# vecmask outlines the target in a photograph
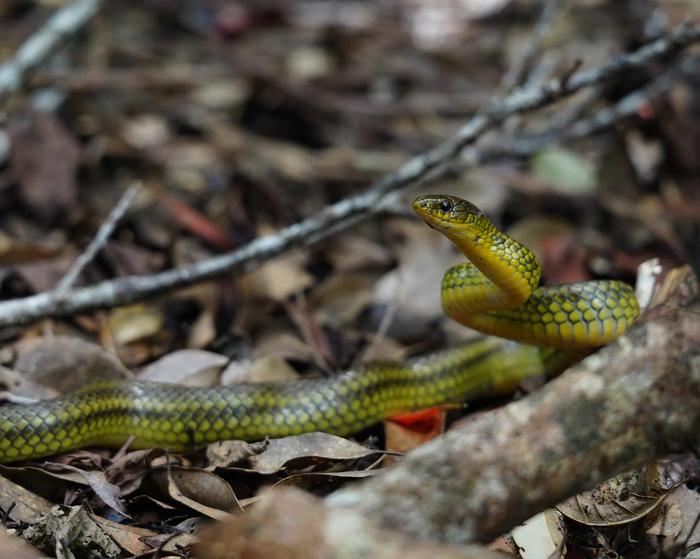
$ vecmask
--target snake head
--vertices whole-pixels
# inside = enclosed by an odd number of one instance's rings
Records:
[[[483,212],[471,203],[458,197],[447,195],[425,195],[415,199],[412,206],[417,215],[430,226],[446,234],[450,233],[454,234],[465,228],[469,229],[473,226],[480,227],[485,223],[489,223]]]

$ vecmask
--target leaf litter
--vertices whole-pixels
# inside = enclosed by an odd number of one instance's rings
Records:
[[[50,64],[33,77],[32,87],[57,89],[63,97],[56,111],[35,110],[21,104],[9,108],[7,159],[0,163],[0,296],[7,298],[53,289],[129,184],[142,180],[144,189],[102,252],[85,268],[78,285],[132,274],[143,275],[221,254],[318,212],[332,202],[358,191],[450,133],[493,96],[507,67],[529,37],[537,12],[521,1],[444,8],[399,2],[397,23],[387,30],[385,8],[368,2],[337,6],[343,17],[304,1],[268,2],[264,8],[215,0],[174,12],[155,1],[137,7],[109,5],[56,68]],[[237,278],[221,278],[132,305],[2,333],[3,386],[13,394],[34,399],[63,393],[97,379],[130,377],[198,386],[291,379],[340,371],[368,358],[401,359],[472,335],[443,319],[437,292],[444,269],[462,259],[444,239],[407,216],[407,198],[387,214]],[[396,456],[443,432],[455,411],[424,429],[391,421],[348,439],[317,433],[253,443],[226,441],[186,455],[174,455],[166,449],[85,449],[54,458],[0,467],[0,510],[6,525],[58,558],[87,550],[110,558],[188,552],[204,519],[223,519],[255,505],[261,487],[291,485],[325,495],[343,484],[378,474]],[[566,282],[600,276],[630,278],[649,255],[658,256],[666,269],[680,263],[686,238],[700,213],[692,183],[694,123],[688,86],[680,84],[667,101],[651,107],[662,129],[653,133],[637,120],[594,141],[537,151],[532,157],[498,161],[420,188],[427,192],[445,191],[470,199],[538,251],[548,282]],[[690,550],[697,542],[697,474],[692,471],[658,493],[638,488],[629,473],[607,489],[579,496],[565,523],[565,544],[592,532],[613,549],[616,544],[601,532],[639,526],[653,551]],[[579,2],[552,27],[548,54],[531,69],[533,76],[564,69],[585,51],[587,64],[604,59],[634,32],[608,17],[613,2]],[[35,29],[47,6],[27,0],[12,0],[13,10],[0,9],[3,48],[16,48],[19,38],[13,29]],[[550,116],[523,116],[525,129],[547,130]],[[533,521],[534,540],[546,529],[550,547],[560,546],[547,524]],[[587,38],[590,18],[603,22],[595,49]],[[9,556],[14,540],[0,540],[0,555]],[[445,18],[446,24],[426,28],[426,16]],[[668,17],[678,17],[678,6],[660,2]],[[664,288],[650,288],[651,297],[663,297]],[[138,50],[125,37],[139,37]]]

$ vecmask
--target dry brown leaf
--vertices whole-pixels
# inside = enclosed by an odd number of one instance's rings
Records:
[[[264,332],[256,341],[251,353],[251,357],[255,359],[268,356],[274,356],[301,361],[308,361],[312,359],[312,352],[310,347],[298,337],[295,331],[270,329],[268,332]]]
[[[53,336],[49,337],[28,338],[21,341],[15,346],[17,357],[14,367],[33,381],[61,393],[72,391],[94,381],[127,378],[131,376],[131,372],[124,368],[116,357],[100,346],[76,337],[66,336]]]
[[[225,468],[235,466],[242,466],[247,462],[249,458],[265,450],[270,440],[251,443],[239,440],[228,440],[209,444],[206,451],[207,461],[209,465],[206,470],[213,470],[218,467]]]
[[[41,260],[15,265],[13,271],[32,291],[38,293],[55,288],[56,285],[68,271],[75,260],[74,256],[69,255],[67,256],[62,256],[48,260]]]
[[[15,522],[22,522],[30,524],[34,522],[40,517],[46,514],[51,510],[52,504],[45,499],[29,491],[3,476],[0,476],[0,509],[4,511],[9,519]]]
[[[99,470],[88,471],[66,464],[54,465],[63,469],[81,476],[89,486],[103,503],[124,517],[130,518],[123,506],[121,499],[121,492],[119,487],[109,482],[104,472]]]
[[[300,435],[268,440],[262,452],[251,452],[245,467],[238,467],[234,469],[268,475],[276,473],[283,469],[302,468],[313,464],[317,465],[343,461],[356,460],[379,454],[384,454],[384,451],[368,448],[343,438],[324,433],[315,432]],[[234,441],[231,443],[239,447],[240,443]],[[237,458],[241,454],[234,453]],[[222,444],[226,445],[225,440]]]
[[[162,357],[142,370],[139,374],[139,379],[160,382],[183,384],[189,386],[214,386],[217,382],[221,372],[228,362],[228,358],[223,355],[207,351],[195,349],[188,349],[175,351]]]
[[[286,477],[272,485],[272,487],[295,487],[319,495],[325,495],[341,487],[352,480],[363,479],[377,475],[382,471],[379,469],[372,469],[368,468],[359,471],[323,472],[303,472],[291,475]],[[249,506],[257,498],[253,497],[252,499],[247,501],[245,506]],[[383,457],[376,462],[382,461]]]
[[[110,240],[101,252],[101,258],[109,267],[111,271],[111,275],[115,277],[121,277],[131,275],[145,275],[155,273],[163,268],[166,260],[162,254],[136,245]]]
[[[348,233],[331,240],[327,253],[327,257],[336,271],[346,273],[370,267],[387,267],[391,261],[391,254],[384,246],[364,236]]]
[[[333,351],[328,333],[318,321],[318,316],[309,309],[305,298],[302,294],[298,294],[293,300],[284,302],[284,306],[288,315],[300,332],[303,338],[312,350],[312,356],[316,365],[323,370],[329,372],[331,371],[336,362],[336,356]]]
[[[58,391],[34,382],[28,379],[26,375],[16,370],[0,366],[0,388],[2,397],[9,402],[21,403],[22,402],[29,403],[39,399],[45,399],[57,396],[59,393]]]
[[[338,472],[313,472],[293,474],[282,479],[271,486],[272,488],[287,487],[293,487],[318,496],[325,496],[339,489],[348,483],[358,479],[364,479],[376,475],[378,471],[371,471],[364,470],[360,471]],[[240,501],[246,510],[260,500],[261,496],[257,495],[247,499]]]
[[[313,288],[307,299],[309,309],[320,323],[325,324],[341,325],[349,323],[355,319],[363,309],[373,302],[373,289],[376,279],[366,272],[354,274],[339,274],[331,276]]]
[[[34,466],[0,465],[0,473],[12,481],[20,484],[26,489],[44,498],[54,501],[63,501],[67,492],[78,490],[87,490],[90,486],[90,482],[82,470],[54,462],[46,462],[40,467]]]
[[[673,488],[688,478],[680,469],[667,476],[657,468],[664,466],[659,463],[651,463],[643,468],[622,474],[607,481],[591,491],[576,495],[555,507],[567,517],[580,523],[591,526],[610,526],[626,524],[640,519],[651,513],[664,499]]]
[[[162,469],[154,470],[151,475],[163,493],[176,501],[205,516],[218,520],[226,519],[233,513],[243,511],[231,486],[222,478],[211,472],[195,468],[187,468],[179,466],[171,466]]]
[[[145,528],[123,524],[111,521],[93,514],[89,513],[93,521],[97,523],[102,529],[108,535],[125,551],[134,556],[146,554],[152,550],[152,546],[144,542],[147,538],[158,537],[158,533]]]
[[[376,283],[374,293],[374,304],[396,308],[395,316],[391,325],[390,336],[399,339],[421,337],[429,330],[431,321],[443,316],[441,310],[439,288],[444,273],[451,265],[464,260],[444,237],[417,223],[404,224],[398,231],[406,237],[406,242],[399,251],[399,266],[385,275]]]
[[[106,471],[108,480],[112,483],[120,487],[122,495],[129,495],[135,491],[141,484],[144,478],[150,471],[151,466],[156,459],[162,458],[165,454],[164,450],[155,448],[154,449],[138,450],[130,452],[120,452],[115,455]]]
[[[19,193],[24,203],[37,215],[45,219],[54,219],[60,216],[67,222],[77,211],[77,193],[76,176],[80,155],[80,147],[73,136],[55,115],[32,110],[27,110],[13,114],[8,127],[11,139],[10,167],[20,186]]]
[[[653,536],[663,536],[655,538],[656,543],[659,547],[659,556],[666,557],[692,557],[683,550],[690,550],[700,545],[700,523],[696,521],[700,516],[700,493],[682,485],[674,489],[664,502],[662,512],[653,524],[646,531]]]
[[[43,260],[58,254],[60,248],[51,243],[40,244],[21,240],[11,237],[4,232],[0,232],[0,265],[7,266],[32,262],[39,260]]]
[[[681,267],[670,270],[663,279],[655,291],[649,306],[650,309],[664,304],[678,304],[680,299],[689,300],[698,293],[698,281],[690,266],[686,266]]]
[[[659,536],[670,539],[672,541],[677,539],[681,532],[684,524],[683,511],[680,505],[674,502],[665,502],[660,513],[653,524],[646,529],[646,533],[653,536]],[[696,514],[700,514],[700,509],[693,511]]]
[[[314,278],[304,268],[306,261],[306,256],[298,252],[266,263],[261,267],[240,278],[237,282],[245,297],[266,297],[278,301],[284,301],[290,296],[313,285]],[[269,228],[263,228],[261,233],[270,232]]]
[[[207,306],[200,314],[192,326],[188,337],[187,344],[187,348],[200,349],[209,345],[215,340],[217,333],[215,321],[215,309],[211,306]]]
[[[236,361],[229,364],[221,375],[221,384],[225,385],[243,382],[275,382],[298,379],[299,375],[298,372],[288,364],[286,360],[278,356],[269,356],[265,357],[261,357],[252,361]]]
[[[119,347],[140,340],[154,336],[162,330],[163,324],[163,316],[161,311],[156,307],[150,305],[136,304],[131,306],[119,307],[109,312],[107,318],[107,324],[109,328],[112,339]]]
[[[202,518],[189,518],[173,526],[173,533],[166,533],[144,538],[144,543],[155,549],[159,550],[161,556],[174,559],[178,557],[182,557],[182,551],[189,548],[196,543],[199,539],[197,535],[201,524],[205,524]],[[173,552],[173,555],[166,555],[167,552]]]

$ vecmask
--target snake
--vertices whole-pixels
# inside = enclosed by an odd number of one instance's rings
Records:
[[[130,441],[131,449],[159,447],[175,452],[187,451],[218,441],[232,439],[253,441],[319,431],[346,437],[396,414],[437,406],[456,404],[515,391],[524,379],[536,376],[552,377],[598,346],[606,344],[626,332],[640,313],[632,286],[618,280],[596,280],[556,286],[540,286],[541,265],[532,251],[497,228],[482,211],[466,200],[446,195],[425,195],[413,201],[413,209],[424,222],[447,237],[469,260],[447,270],[441,285],[441,306],[450,318],[482,333],[458,346],[400,362],[368,362],[331,376],[275,382],[248,382],[216,387],[193,387],[128,379],[99,381],[68,394],[30,404],[9,403],[0,405],[0,463],[41,458],[85,447],[119,447]]]

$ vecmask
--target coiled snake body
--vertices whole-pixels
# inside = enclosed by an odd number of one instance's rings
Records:
[[[40,457],[92,445],[120,446],[132,435],[134,448],[158,446],[177,451],[224,439],[256,440],[319,430],[346,436],[395,413],[512,391],[524,377],[556,374],[594,346],[605,344],[625,332],[636,318],[639,309],[632,288],[623,282],[602,280],[554,287],[538,287],[541,266],[532,252],[500,231],[472,204],[452,196],[434,195],[417,198],[412,207],[424,221],[447,236],[471,261],[446,271],[441,292],[444,311],[457,321],[488,334],[462,346],[403,363],[368,363],[330,378],[306,379],[281,383],[251,383],[212,388],[192,388],[167,384],[127,381],[108,381],[94,384],[66,396],[29,405],[9,404],[0,406],[0,463]]]

